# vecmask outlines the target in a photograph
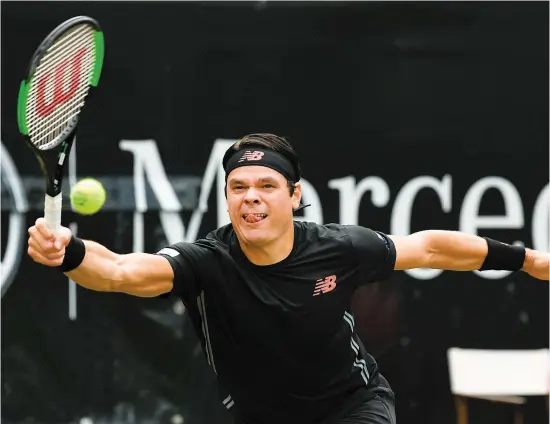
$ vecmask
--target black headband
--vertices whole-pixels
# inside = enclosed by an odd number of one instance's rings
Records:
[[[300,175],[296,166],[285,156],[279,153],[269,149],[265,149],[258,147],[251,147],[246,149],[242,149],[235,151],[231,149],[226,152],[223,159],[223,165],[225,172],[226,181],[230,172],[235,169],[242,166],[263,166],[271,168],[280,173],[289,181],[296,182],[300,180]]]

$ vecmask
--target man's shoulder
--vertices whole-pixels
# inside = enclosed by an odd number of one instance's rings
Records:
[[[350,242],[348,228],[344,225],[336,223],[319,224],[314,222],[306,221],[295,221],[295,227],[297,228],[298,240],[300,244],[304,245],[317,246],[320,244],[327,246],[331,245],[335,247],[340,247],[344,244],[349,244]]]
[[[315,244],[322,243],[326,245],[331,244],[341,247],[343,244],[355,247],[366,244],[370,244],[388,239],[380,232],[363,226],[334,223],[320,224],[314,222],[304,221],[295,221],[295,225],[298,229],[299,239],[301,243],[308,244]]]
[[[295,225],[301,234],[311,239],[341,239],[349,236],[349,226],[341,224],[335,223],[320,224],[309,221],[295,221]]]
[[[214,230],[207,234],[203,242],[208,243],[222,249],[228,249],[232,242],[233,238],[235,234],[233,228],[232,224],[228,224]]]

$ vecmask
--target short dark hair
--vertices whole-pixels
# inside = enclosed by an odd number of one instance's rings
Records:
[[[298,156],[295,150],[289,141],[283,137],[268,133],[255,133],[244,136],[230,147],[230,150],[240,150],[243,146],[258,147],[263,147],[261,148],[272,150],[286,157],[294,166],[297,172],[298,178],[301,178],[301,170]],[[291,197],[294,192],[296,181],[288,181],[288,186]]]

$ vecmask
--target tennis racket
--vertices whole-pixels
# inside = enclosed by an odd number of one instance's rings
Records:
[[[75,137],[80,115],[88,98],[91,88],[98,85],[103,63],[104,49],[103,33],[97,22],[91,18],[84,16],[78,16],[64,22],[52,31],[42,42],[32,56],[26,77],[21,83],[18,97],[17,116],[19,131],[23,135],[34,152],[41,166],[45,182],[45,197],[44,216],[51,229],[56,233],[61,225],[62,197],[62,183],[65,166]]]

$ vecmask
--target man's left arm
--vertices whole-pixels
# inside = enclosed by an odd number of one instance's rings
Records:
[[[452,231],[428,230],[419,232],[406,236],[399,236],[387,235],[395,243],[396,255],[395,270],[402,270],[416,268],[428,268],[459,271],[466,271],[494,269],[515,271],[522,270],[534,277],[543,280],[549,280],[550,266],[550,257],[548,253],[506,244],[493,240],[465,233]]]

